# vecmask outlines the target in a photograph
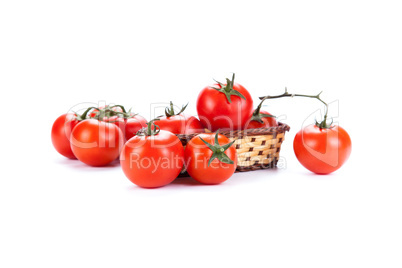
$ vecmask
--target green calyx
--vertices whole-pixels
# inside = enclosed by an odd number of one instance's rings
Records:
[[[226,84],[224,84],[218,81],[214,80],[216,83],[220,85],[220,88],[214,87],[210,87],[222,93],[224,93],[229,103],[231,103],[231,96],[234,95],[246,100],[246,98],[238,91],[233,88],[234,85],[235,73],[233,73],[231,81],[229,78],[226,78]]]
[[[170,117],[175,115],[179,115],[187,108],[188,104],[188,102],[186,105],[182,106],[181,110],[177,113],[175,113],[172,101],[170,101],[170,107],[166,107],[165,109],[165,113],[166,117]]]
[[[323,121],[320,122],[316,120],[315,125],[321,129],[328,129],[334,127],[332,126],[333,120],[331,117],[331,123],[328,124],[327,121],[327,115],[325,115]]]
[[[92,108],[98,110],[97,114],[93,117],[94,119],[101,120],[105,117],[109,118],[115,116],[117,116],[124,119],[128,119],[133,117],[137,114],[132,114],[131,111],[131,107],[127,112],[123,105],[114,105],[112,106],[107,106],[101,109],[99,108]],[[122,112],[113,110],[113,108],[117,108],[115,107],[121,108]]]
[[[154,121],[161,120],[157,118],[155,118],[147,123],[147,127],[145,127],[139,130],[136,134],[136,135],[141,136],[153,136],[159,134],[160,130],[160,128],[157,124],[156,126]],[[153,125],[153,130],[152,128]]]
[[[94,107],[90,107],[86,109],[82,115],[81,113],[81,115],[76,112],[74,112],[75,116],[76,116],[76,120],[81,121],[85,120],[86,118],[87,120],[87,116],[88,112],[92,110],[93,109],[97,109]]]
[[[271,117],[275,117],[277,116],[266,114],[260,113],[261,108],[263,103],[265,100],[266,99],[263,99],[254,111],[250,120],[251,121],[256,121],[260,123],[265,123],[262,120],[262,118]]]
[[[76,116],[76,120],[81,121],[88,119],[88,114],[90,111],[97,110],[96,115],[90,118],[95,119],[101,121],[106,117],[109,118],[114,116],[118,116],[120,118],[126,119],[134,117],[134,116],[138,114],[132,114],[131,111],[131,107],[127,112],[123,105],[114,105],[112,106],[107,106],[103,108],[91,107],[87,108],[81,115],[76,112],[74,112],[75,116]],[[117,107],[121,108],[122,112],[113,110],[113,108],[115,108]],[[109,121],[109,123],[114,123],[111,121]]]
[[[220,162],[228,164],[234,164],[234,160],[233,162],[225,153],[226,150],[232,146],[235,141],[235,140],[227,144],[220,146],[218,140],[219,130],[216,132],[214,145],[210,144],[200,137],[201,141],[203,141],[209,148],[213,153],[211,157],[208,162],[208,168],[212,162],[216,157]]]

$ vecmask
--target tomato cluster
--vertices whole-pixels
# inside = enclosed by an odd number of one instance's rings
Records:
[[[205,132],[203,125],[196,117],[183,114],[187,104],[176,114],[171,101],[170,106],[166,108],[164,115],[148,122],[141,116],[126,111],[124,107],[120,105],[97,107],[90,107],[81,115],[74,113],[63,114],[53,124],[51,136],[54,147],[61,154],[72,159],[77,159],[90,166],[105,166],[118,159],[125,175],[136,185],[146,188],[153,188],[163,186],[173,181],[183,169],[187,169],[189,174],[199,182],[207,184],[215,184],[223,182],[233,174],[236,168],[236,151],[229,140],[223,135],[210,133],[197,135],[191,140],[186,148],[186,154],[183,146],[176,134],[192,134]],[[201,160],[205,164],[199,164]],[[212,139],[212,144],[208,143]],[[203,143],[199,144],[202,139]]]
[[[65,114],[61,116],[54,122],[51,134],[52,142],[56,150],[61,154],[71,159],[77,159],[91,166],[103,166],[107,165],[118,158],[122,147],[125,141],[133,136],[137,131],[146,126],[146,120],[140,116],[126,111],[123,106],[117,105],[112,106],[96,107],[89,107],[82,115],[70,113]]]
[[[53,145],[60,154],[71,159],[77,159],[90,166],[105,166],[118,159],[124,173],[130,181],[141,187],[148,188],[160,187],[169,184],[185,169],[192,178],[204,184],[219,184],[230,178],[236,170],[237,160],[237,153],[232,140],[220,134],[218,130],[245,130],[279,126],[274,116],[266,111],[260,110],[265,99],[291,96],[287,92],[279,96],[265,96],[254,110],[253,101],[249,92],[242,85],[234,83],[234,73],[231,79],[226,79],[226,83],[217,82],[202,89],[197,98],[197,117],[184,114],[187,104],[176,113],[172,101],[164,114],[148,122],[144,117],[126,110],[123,105],[111,105],[87,108],[83,114],[69,113],[60,116],[53,124],[51,135]],[[294,150],[299,161],[308,169],[316,173],[325,174],[335,171],[346,161],[350,153],[351,144],[349,135],[340,127],[331,125],[325,126],[326,118],[325,114],[324,122],[313,127],[307,127],[297,134],[294,143]],[[194,136],[184,147],[177,135],[190,135]],[[323,157],[314,155],[311,150],[327,150]],[[323,133],[330,137],[331,141],[323,140]],[[306,97],[320,97],[318,96],[298,95]]]

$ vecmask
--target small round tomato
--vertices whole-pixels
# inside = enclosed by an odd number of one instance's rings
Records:
[[[79,122],[76,115],[71,113],[67,113],[60,116],[56,119],[52,127],[51,134],[51,138],[54,148],[62,155],[68,158],[72,159],[76,159],[76,158],[71,148],[70,143],[70,137],[71,133],[74,128]]]
[[[220,129],[234,130],[243,129],[253,111],[253,101],[249,92],[241,85],[233,82],[235,75],[233,74],[232,80],[227,78],[227,83],[225,84],[218,82],[212,86],[205,87],[200,93],[197,100],[197,111],[201,122],[204,127],[213,131]]]
[[[261,111],[261,109],[262,105],[265,100],[266,99],[263,99],[251,115],[245,126],[245,129],[250,129],[263,128],[279,126],[274,116],[268,112],[266,111]]]
[[[139,186],[145,188],[154,188],[163,186],[172,182],[180,173],[183,167],[183,158],[184,150],[181,142],[173,133],[162,130],[154,126],[155,130],[150,128],[154,120],[148,122],[148,128],[144,130],[143,135],[137,135],[131,138],[123,147],[120,157],[120,162],[124,173],[130,181]]]
[[[351,151],[351,139],[347,132],[339,126],[333,125],[327,128],[321,128],[316,125],[309,125],[298,132],[295,136],[293,146],[295,154],[300,163],[306,168],[311,171],[318,174],[328,174],[338,169],[346,162],[350,155]]]
[[[120,128],[120,129],[124,135],[125,132],[125,128],[126,120],[124,118],[117,116],[115,116],[107,117],[106,116],[102,118],[101,121],[113,124]]]
[[[186,146],[184,156],[186,169],[189,175],[196,180],[204,184],[218,184],[224,182],[232,176],[236,169],[237,161],[237,153],[235,147],[233,145],[234,141],[230,142],[229,138],[217,133],[216,134],[212,133],[206,133],[200,134],[192,138]]]
[[[177,113],[175,113],[172,102],[170,102],[170,109],[167,107],[165,110],[165,116],[158,117],[159,120],[154,124],[159,126],[161,130],[169,131],[175,134],[191,134],[204,132],[203,126],[199,120],[195,117],[182,114],[182,112],[186,109],[187,105],[183,106],[181,110]]]
[[[274,116],[268,112],[266,111],[259,111],[257,117],[259,117],[259,120],[254,117],[254,115],[251,116],[250,120],[246,123],[245,128],[246,129],[265,128],[270,127],[274,127],[278,126],[278,124]]]
[[[133,116],[127,119],[126,118],[125,131],[125,139],[128,140],[135,136],[138,131],[143,128],[147,126],[147,120],[143,117],[139,115],[131,115]]]
[[[124,142],[123,135],[119,127],[114,124],[104,122],[93,119],[88,119],[78,123],[73,130],[70,138],[72,151],[77,158],[84,163],[91,166],[104,166],[117,159]]]

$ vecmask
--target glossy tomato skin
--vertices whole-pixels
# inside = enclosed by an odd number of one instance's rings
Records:
[[[132,137],[142,128],[147,126],[147,122],[146,119],[139,115],[131,115],[133,116],[127,119],[118,116],[104,117],[102,121],[114,124],[119,127],[124,135],[125,141],[129,140]]]
[[[311,171],[318,174],[328,174],[337,170],[347,161],[351,153],[351,139],[347,132],[342,128],[338,126],[333,126],[328,129],[321,129],[315,125],[309,125],[298,132],[295,137],[293,145],[295,154],[300,163],[306,168]]]
[[[73,130],[70,138],[72,151],[77,158],[84,163],[91,166],[105,166],[118,158],[121,149],[123,145],[123,135],[120,129],[116,125],[93,119],[88,119],[79,123]]]
[[[220,162],[218,159],[214,159],[208,167],[208,162],[213,153],[200,138],[213,145],[214,143],[215,133],[203,133],[192,138],[187,145],[185,149],[184,158],[186,170],[190,176],[199,182],[205,184],[218,184],[223,182],[230,178],[236,170],[237,162],[237,153],[235,148],[233,145],[225,151],[226,154],[235,164],[228,164]],[[228,138],[219,134],[218,139],[220,146],[231,142]]]
[[[163,130],[169,131],[175,134],[191,134],[204,132],[204,129],[200,122],[196,117],[192,116],[188,116],[183,114],[178,114],[180,115],[174,115],[169,117],[165,116],[160,117],[158,121],[155,121],[155,125],[157,125]]]
[[[244,100],[238,96],[232,95],[231,98],[232,104],[228,101],[225,94],[214,89],[210,86],[205,87],[200,93],[197,100],[197,111],[201,122],[204,127],[213,131],[220,129],[234,130],[243,129],[253,111],[253,101],[249,92],[240,84],[234,83],[233,89],[238,90],[246,99]],[[220,88],[222,87],[218,84],[214,84],[213,87]]]
[[[128,140],[135,136],[138,131],[143,128],[147,126],[147,120],[143,117],[139,115],[134,115],[134,116],[128,119],[126,119],[125,129],[124,134],[125,132],[125,139]]]
[[[157,188],[171,183],[180,173],[183,167],[183,157],[184,151],[183,146],[178,138],[173,133],[162,130],[158,134],[151,136],[134,136],[124,145],[120,157],[120,163],[124,173],[130,181],[139,186],[145,188]]]
[[[69,113],[68,114],[64,114],[57,118],[54,123],[52,127],[51,135],[51,139],[54,147],[60,154],[68,158],[72,159],[76,159],[76,158],[71,148],[70,143],[70,136],[73,129],[79,122],[76,118],[76,114]]]
[[[276,117],[264,117],[260,119],[264,122],[262,123],[255,121],[250,121],[249,119],[245,126],[245,129],[265,128],[270,127],[274,127],[278,126],[278,124],[275,118]],[[271,115],[269,112],[265,111],[260,111],[261,114],[266,114]],[[251,114],[250,119],[252,116]]]
[[[125,129],[126,121],[125,119],[117,116],[113,116],[109,117],[105,117],[101,120],[104,122],[110,123],[116,125],[118,127],[119,127],[123,134],[125,133]]]

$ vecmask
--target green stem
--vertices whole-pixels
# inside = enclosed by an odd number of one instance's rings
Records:
[[[114,105],[109,108],[111,109],[117,107],[121,108],[123,113],[127,113],[126,110],[123,105]]]
[[[215,80],[215,82],[221,87],[211,87],[211,88],[216,90],[225,94],[226,97],[228,102],[231,103],[231,96],[234,95],[246,100],[246,98],[238,91],[233,88],[234,85],[235,73],[233,73],[231,81],[229,78],[226,78],[226,85],[220,82]]]
[[[285,93],[284,93],[280,95],[270,96],[269,95],[259,98],[262,100],[260,104],[267,99],[273,99],[285,97],[301,97],[314,98],[318,100],[324,104],[325,106],[325,112],[324,117],[322,122],[317,124],[320,128],[327,128],[331,127],[327,125],[326,120],[327,122],[328,108],[328,104],[321,99],[320,96],[322,92],[322,91],[316,95],[295,94],[292,94],[288,93],[287,88],[285,88]]]
[[[264,123],[262,119],[266,117],[275,117],[275,116],[267,114],[260,113],[261,108],[263,103],[265,99],[263,99],[259,104],[255,110],[254,110],[251,118],[250,121],[256,121],[262,124],[263,123]]]
[[[176,114],[174,110],[174,106],[171,100],[170,103],[170,110],[169,107],[166,107],[165,109],[165,113],[166,117],[172,117],[170,116],[180,115],[183,111],[184,113],[184,111],[188,105],[188,102],[186,105],[182,106],[181,110],[177,113]]]
[[[143,136],[151,136],[156,135],[160,132],[160,128],[157,124],[156,126],[154,121],[161,120],[157,118],[155,118],[147,123],[147,127],[139,130],[136,134],[136,135]],[[152,124],[154,127],[153,131],[152,129]]]
[[[147,130],[148,136],[151,132],[152,134],[152,128],[153,120],[151,120],[147,125]]]
[[[80,121],[87,119],[88,118],[86,118],[89,111],[93,109],[97,109],[94,107],[90,107],[86,109],[83,114],[79,115],[78,113],[75,113],[77,117],[77,120]]]
[[[174,113],[174,108],[173,103],[174,102],[170,101],[170,105],[171,113],[175,114]]]

